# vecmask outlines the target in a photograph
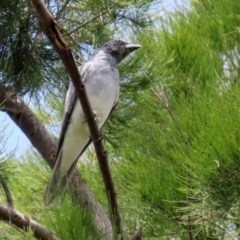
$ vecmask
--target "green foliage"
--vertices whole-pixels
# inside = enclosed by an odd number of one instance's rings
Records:
[[[182,9],[162,18],[157,28],[152,25],[140,32],[140,28],[152,23],[144,14],[149,7],[149,1],[116,1],[108,4],[103,1],[71,2],[59,16],[59,20],[62,24],[69,39],[76,49],[81,45],[83,51],[88,52],[91,45],[98,46],[110,38],[120,36],[123,32],[139,41],[144,47],[120,65],[122,80],[121,101],[111,120],[104,129],[104,133],[120,205],[124,230],[127,236],[131,235],[135,228],[142,226],[145,239],[190,239],[191,234],[197,239],[232,239],[240,234],[238,227],[240,222],[239,211],[240,181],[239,169],[240,139],[239,38],[239,14],[240,2],[224,0],[193,1],[188,9]],[[92,224],[93,218],[72,205],[67,198],[61,207],[46,208],[40,204],[47,180],[48,171],[44,164],[37,164],[38,159],[33,164],[28,162],[14,164],[14,173],[8,174],[17,207],[35,218],[51,229],[64,239],[98,239],[97,234]],[[36,65],[41,75],[35,76],[41,78],[40,83],[32,83],[37,88],[46,88],[46,93],[50,89],[56,96],[59,88],[62,99],[66,80],[56,56],[44,39],[35,51],[39,53]],[[91,151],[84,158],[88,160],[79,168],[88,184],[107,211],[108,207],[101,176]],[[37,109],[43,123],[51,124],[57,120],[61,111],[61,103],[53,97],[47,100],[47,111]],[[5,74],[12,66],[13,56],[2,48],[3,56],[0,67]],[[3,15],[4,30],[7,34],[6,19],[15,24],[19,22],[13,14]],[[48,111],[51,107],[58,110],[51,113],[52,118],[48,118]],[[32,86],[25,82],[28,94],[33,90]],[[8,78],[8,84],[16,84],[14,78]],[[11,33],[15,42],[17,42],[17,34]],[[34,35],[22,33],[26,38]],[[60,6],[51,9],[56,13]],[[25,59],[35,62],[27,55]],[[30,21],[36,21],[30,14]],[[5,12],[7,6],[1,6]],[[23,44],[24,49],[30,47]],[[23,54],[30,54],[30,50]]]
[[[1,82],[6,85],[14,87],[21,95],[32,94],[38,95],[40,91],[54,93],[54,90],[63,91],[67,81],[66,74],[64,73],[62,65],[55,51],[46,39],[36,16],[33,12],[32,7],[28,2],[20,0],[10,3],[5,0],[0,3],[1,30],[0,43],[0,60]],[[145,13],[148,9],[148,3],[152,1],[142,1],[134,5],[135,9],[132,9],[133,3],[128,1],[122,1],[121,4],[117,2],[93,1],[69,1],[67,5],[62,1],[50,3],[49,8],[57,17],[64,30],[65,36],[71,44],[73,49],[79,53],[79,46],[83,46],[81,50],[86,50],[84,44],[92,44],[99,46],[111,38],[117,37],[114,32],[121,27],[125,25],[129,32],[136,28],[144,26],[148,19]]]
[[[21,163],[18,162],[8,161],[7,169],[14,169],[14,171],[8,173],[9,185],[13,198],[15,208],[36,221],[48,229],[54,232],[60,239],[100,239],[93,223],[93,219],[91,214],[83,210],[78,206],[73,205],[67,197],[61,205],[53,205],[46,207],[43,202],[43,196],[49,177],[49,171],[47,165],[33,152],[31,152],[23,158]],[[0,227],[1,231],[1,236],[5,239],[34,239],[31,231],[26,233],[17,231],[13,228],[6,227],[6,223],[1,223]],[[5,202],[5,199],[1,197],[1,202]]]
[[[149,205],[154,208],[156,215],[165,215],[167,219],[159,218],[158,223],[154,220],[145,227],[149,239],[155,238],[154,231],[151,227],[163,226],[157,233],[158,238],[165,236],[179,237],[186,240],[192,231],[196,239],[223,238],[227,239],[239,234],[237,229],[231,233],[227,233],[230,225],[237,226],[239,222],[239,165],[239,91],[238,78],[239,59],[236,23],[238,16],[236,3],[229,5],[226,1],[216,4],[216,1],[202,1],[198,4],[194,3],[189,13],[177,12],[162,22],[162,29],[142,33],[140,38],[144,54],[140,53],[135,63],[135,68],[131,69],[132,75],[126,81],[127,98],[123,100],[119,108],[127,106],[130,115],[123,127],[119,121],[115,131],[118,143],[113,151],[121,156],[118,165],[118,177],[121,187],[125,187],[143,206]],[[220,33],[216,36],[210,29],[211,24],[215,31]],[[213,4],[215,8],[210,8],[208,4]]]
[[[61,206],[53,207],[50,212],[48,209],[47,213],[49,218],[45,221],[50,229],[54,230],[61,239],[79,239],[94,240],[101,239],[100,236],[94,226],[94,221],[92,215],[88,211],[80,209],[80,207],[72,204],[73,203],[69,199],[65,199]]]
[[[23,95],[42,123],[47,124],[51,132],[54,132],[54,124],[60,119],[59,114],[62,110],[62,100],[69,81],[56,53],[44,35],[35,12],[31,4],[20,0],[12,4],[2,0],[0,4],[1,31],[0,38],[0,80],[3,85],[15,88],[19,95]],[[70,44],[74,52],[79,52],[79,47],[85,58],[90,54],[88,50],[98,46],[112,38],[117,38],[121,35],[123,25],[130,34],[150,22],[146,13],[150,1],[127,1],[115,2],[91,1],[70,1],[65,6],[65,1],[49,2],[48,6],[63,28],[64,35]],[[94,228],[91,214],[87,214],[77,207],[71,205],[69,199],[60,207],[47,209],[42,202],[42,198],[48,178],[46,166],[41,164],[38,154],[26,154],[27,161],[12,163],[5,169],[14,169],[14,171],[7,174],[11,191],[14,199],[15,207],[38,221],[48,228],[56,231],[57,235],[64,239],[97,239],[98,234]],[[7,239],[32,239],[32,233],[22,235],[12,229],[11,232],[4,224],[0,235]],[[5,203],[4,193],[0,200]],[[121,31],[116,35],[115,30]],[[32,163],[29,159],[34,159]]]
[[[1,13],[0,17],[1,19],[0,53],[1,82],[7,85],[14,86],[18,90],[20,94],[26,94],[29,90],[38,88],[43,82],[43,75],[41,72],[42,59],[38,57],[38,52],[41,47],[34,41],[33,37],[36,30],[33,23],[37,20],[30,12],[30,7],[20,0],[10,4],[6,1],[2,1],[0,5]]]

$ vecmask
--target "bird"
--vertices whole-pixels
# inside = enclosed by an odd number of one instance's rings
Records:
[[[132,52],[140,48],[142,45],[130,43],[120,40],[111,40],[103,45],[90,61],[86,62],[79,67],[79,71],[84,85],[99,128],[102,128],[115,108],[119,100],[120,84],[120,75],[117,66],[122,60]],[[72,82],[70,81],[69,87],[66,95],[64,107],[63,121],[59,140],[54,169],[45,193],[44,200],[46,204],[57,201],[61,201],[68,186],[75,168],[79,159],[91,142],[90,132],[83,111]]]

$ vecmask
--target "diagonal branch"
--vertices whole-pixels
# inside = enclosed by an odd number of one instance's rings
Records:
[[[21,129],[31,142],[32,144],[39,152],[51,167],[52,169],[54,165],[55,154],[57,147],[56,143],[45,127],[41,124],[37,118],[31,110],[23,101],[17,94],[14,90],[8,88],[0,84],[0,96],[1,110],[6,112],[9,116],[15,123]]]
[[[29,139],[34,147],[35,147],[52,169],[54,165],[55,155],[57,149],[57,145],[45,127],[39,121],[31,110],[16,93],[16,92],[0,84],[0,96],[1,110],[6,112],[10,117]],[[72,182],[75,189],[78,197],[79,202],[83,208],[87,205],[93,212],[97,229],[104,235],[106,239],[112,239],[111,237],[112,227],[108,217],[82,178],[82,176],[75,170],[73,177]]]
[[[45,228],[35,221],[16,210],[12,208],[8,207],[3,207],[5,206],[0,205],[0,219],[23,230],[28,232],[29,230],[33,232],[34,236],[38,239],[45,240],[60,240],[54,234]]]
[[[0,185],[1,184],[6,197],[8,207],[12,208],[14,207],[13,200],[10,190],[8,187],[7,183],[6,183],[5,179],[1,179],[0,181]]]
[[[116,233],[122,240],[123,236],[122,235],[121,220],[118,207],[115,189],[109,166],[107,157],[107,153],[104,147],[102,140],[102,136],[100,131],[95,120],[95,116],[93,112],[83,83],[76,64],[73,58],[72,53],[70,48],[63,38],[61,31],[61,29],[57,24],[54,18],[48,10],[42,0],[32,0],[33,5],[34,5],[39,16],[46,34],[58,53],[66,69],[67,70],[75,88],[87,121],[95,149],[101,171],[104,182],[108,200],[109,202],[111,214],[114,218],[114,222],[116,223]]]

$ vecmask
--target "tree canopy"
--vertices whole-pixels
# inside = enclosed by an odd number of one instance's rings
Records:
[[[54,16],[71,48],[78,64],[91,57],[102,44],[110,39],[119,38],[139,43],[144,47],[119,66],[122,81],[119,105],[109,121],[103,129],[104,140],[108,153],[119,205],[125,239],[130,237],[136,229],[142,228],[144,239],[238,239],[240,234],[239,225],[239,212],[240,178],[239,171],[240,133],[239,45],[240,5],[237,1],[213,0],[191,1],[188,5],[176,6],[173,13],[164,8],[156,17],[156,11],[152,12],[152,8],[162,9],[161,1],[69,1],[49,1],[45,4]],[[4,189],[5,185],[9,187],[14,207],[38,222],[61,239],[105,239],[104,231],[100,230],[96,218],[96,212],[100,211],[102,219],[108,219],[108,205],[102,179],[93,149],[90,147],[78,167],[79,175],[74,175],[75,187],[87,189],[86,191],[79,190],[80,203],[88,202],[91,207],[86,210],[81,203],[81,208],[68,195],[60,206],[44,206],[42,199],[51,171],[48,165],[53,165],[53,153],[56,149],[56,141],[60,126],[63,102],[69,80],[58,55],[46,36],[34,8],[29,2],[19,0],[11,3],[4,1],[0,4],[1,31],[0,36],[0,85],[2,108],[29,138],[35,148],[30,150],[19,159],[12,159],[10,155],[0,165],[0,177],[3,189],[0,206],[4,206],[8,195]],[[32,239],[33,232],[21,233],[1,222],[1,237],[5,239]],[[77,185],[83,178],[86,185]],[[2,214],[0,208],[0,219],[4,219]],[[29,128],[30,124],[36,128]]]

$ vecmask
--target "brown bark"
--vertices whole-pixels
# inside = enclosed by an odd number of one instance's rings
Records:
[[[57,149],[57,143],[53,139],[43,124],[42,125],[31,110],[15,92],[1,85],[0,86],[0,101],[2,110],[6,112],[10,117],[23,132],[28,138],[32,144],[38,151],[50,166],[52,169],[54,165],[55,153]],[[82,207],[88,206],[90,208],[94,215],[97,229],[104,235],[106,239],[112,239],[112,228],[111,223],[108,217],[84,181],[79,173],[75,170],[72,183],[79,201]]]
[[[10,90],[2,85],[0,85],[0,100],[2,111],[5,111],[14,122],[24,133],[28,138],[32,144],[39,152],[51,167],[52,169],[54,165],[55,153],[57,148],[57,144],[47,130],[39,121],[31,110],[23,101],[17,94],[14,90]]]
[[[38,239],[45,240],[60,240],[54,234],[36,222],[30,218],[21,213],[14,209],[13,208],[5,207],[1,205],[0,206],[0,219],[17,227],[24,230],[24,231],[28,231],[31,230],[36,238]]]

